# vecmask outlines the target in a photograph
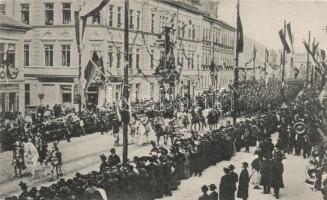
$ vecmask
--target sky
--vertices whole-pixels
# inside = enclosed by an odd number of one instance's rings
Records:
[[[303,43],[303,39],[308,39],[308,31],[311,30],[311,42],[314,36],[319,43],[320,43],[319,48],[327,50],[327,34],[326,30],[327,22],[327,0],[246,0],[240,0],[240,13],[243,26],[244,35],[245,34],[259,42],[268,48],[278,50],[283,48],[279,38],[278,31],[283,28],[284,20],[291,23],[292,31],[294,35],[294,49],[295,53],[301,53],[306,52]],[[236,23],[236,0],[218,0],[220,1],[218,14],[219,18],[234,26]]]

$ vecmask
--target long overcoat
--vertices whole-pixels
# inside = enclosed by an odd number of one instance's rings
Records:
[[[264,160],[263,162],[262,160],[262,164],[260,172],[261,172],[261,178],[260,185],[271,185],[272,177],[272,161],[268,160]]]
[[[239,181],[239,183],[237,195],[238,198],[248,198],[248,194],[249,182],[250,179],[249,174],[247,169],[243,169],[240,174]]]
[[[284,187],[283,178],[283,170],[284,170],[282,162],[278,161],[274,161],[272,165],[272,177],[271,186],[274,187],[278,188],[282,188]]]

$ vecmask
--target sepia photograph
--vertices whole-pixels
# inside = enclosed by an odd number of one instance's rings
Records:
[[[327,0],[0,0],[0,200],[214,200],[327,200]]]

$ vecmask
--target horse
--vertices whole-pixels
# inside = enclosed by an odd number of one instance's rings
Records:
[[[153,124],[153,129],[155,133],[157,138],[157,143],[159,147],[160,138],[163,137],[164,139],[164,145],[167,145],[168,141],[168,138],[172,139],[171,140],[171,144],[173,144],[175,136],[177,136],[173,133],[175,132],[175,128],[172,122],[172,121],[164,123],[165,124],[161,124],[157,121],[159,120],[155,120]]]
[[[32,165],[32,179],[35,178],[35,173],[36,169],[39,159],[39,154],[37,149],[31,141],[27,141],[29,142],[23,143],[24,149],[24,155],[26,159],[25,160]]]
[[[213,109],[209,111],[207,118],[210,132],[214,129],[212,128],[217,128],[217,127],[219,120],[220,116],[221,118],[221,114],[220,110],[216,109]]]

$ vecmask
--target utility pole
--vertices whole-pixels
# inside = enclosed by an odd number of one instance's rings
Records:
[[[310,59],[309,55],[310,56],[308,52],[307,55],[307,61],[306,76],[306,86],[308,84],[309,78],[309,68],[310,62],[309,59],[310,61],[309,57]],[[310,46],[310,41],[311,35],[311,31],[309,31],[309,35],[308,42],[309,48]]]
[[[125,104],[124,108],[125,109],[121,111],[126,115],[122,115],[123,127],[123,163],[127,163],[128,157],[128,130],[129,116],[129,109],[131,109],[128,104],[129,94],[128,76],[129,64],[129,35],[129,0],[125,0],[125,8],[124,37],[124,59],[125,63],[124,68],[123,92],[123,104]]]
[[[283,58],[282,62],[283,60],[282,65],[282,85],[281,89],[282,103],[286,102],[285,101],[284,91],[284,87],[285,71],[285,56],[286,52],[284,44],[283,46],[283,53],[282,58]],[[286,33],[286,20],[284,20],[283,36],[285,39]]]
[[[234,84],[233,95],[233,102],[232,100],[233,108],[232,113],[233,119],[233,123],[235,126],[237,117],[238,102],[237,91],[239,79],[239,73],[238,64],[239,60],[238,41],[239,43],[238,38],[237,36],[236,38],[235,47],[235,57],[234,74],[234,81],[233,86]],[[238,28],[239,29],[237,25],[236,27],[236,37],[239,32]],[[240,3],[239,5],[239,0],[237,2],[237,7],[239,13],[239,9]]]

